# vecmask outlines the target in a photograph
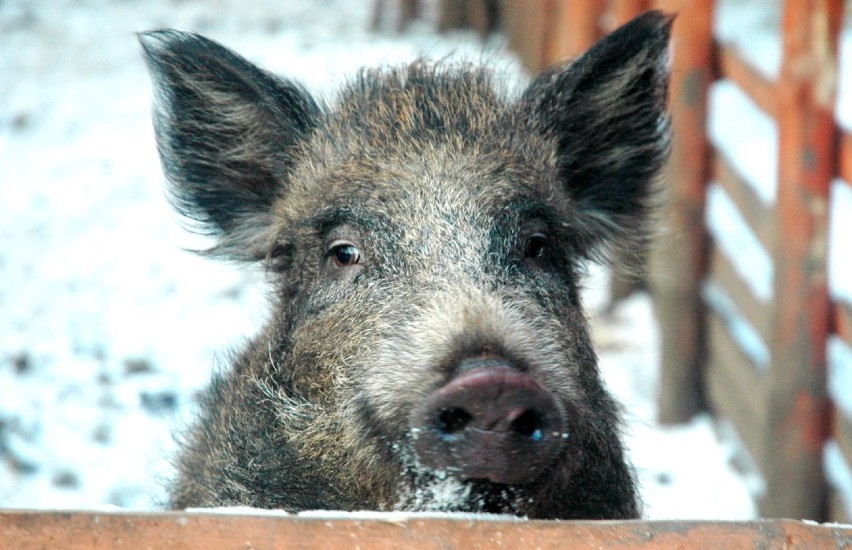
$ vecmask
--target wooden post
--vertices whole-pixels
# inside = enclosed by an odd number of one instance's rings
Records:
[[[549,16],[545,28],[544,55],[545,65],[578,57],[596,42],[602,35],[600,22],[605,6],[604,0],[547,0]]]
[[[662,358],[659,400],[659,420],[664,423],[684,422],[705,408],[703,381],[704,331],[704,316],[701,287],[706,269],[707,241],[704,219],[706,184],[709,168],[708,144],[706,135],[707,91],[712,78],[712,38],[713,0],[667,0],[655,2],[656,7],[670,13],[678,14],[673,27],[674,50],[672,64],[671,104],[674,138],[671,157],[665,179],[667,208],[662,221],[663,231],[651,248],[649,284],[661,333]]]
[[[534,75],[547,65],[548,61],[544,55],[548,21],[546,16],[550,10],[549,3],[537,0],[505,0],[502,4],[502,12],[501,23],[508,40],[509,45],[519,56],[525,68]]]
[[[616,259],[611,275],[609,294],[609,303],[611,307],[630,296],[634,292],[642,288],[647,278],[647,258],[643,255],[638,257],[632,257],[621,259]],[[625,24],[650,9],[650,0],[609,0],[607,12],[602,21],[603,30],[608,33]],[[624,269],[619,269],[623,265]]]
[[[763,515],[823,519],[826,513],[826,484],[823,473],[822,454],[828,427],[828,403],[826,393],[826,342],[829,329],[829,301],[826,277],[828,193],[835,163],[834,123],[833,116],[836,93],[837,39],[842,13],[842,0],[789,0],[785,2],[783,21],[784,59],[778,88],[779,162],[779,181],[777,204],[777,247],[774,254],[775,273],[773,338],[771,344],[772,363],[768,376],[769,389],[768,418],[770,429],[766,435],[764,464],[768,493],[760,508]]]
[[[613,21],[615,27],[622,25],[633,19],[649,9],[650,0],[610,0],[610,11]]]

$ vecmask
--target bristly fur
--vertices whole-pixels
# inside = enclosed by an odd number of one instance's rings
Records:
[[[295,159],[293,155],[296,144],[305,139],[319,122],[320,108],[301,86],[267,73],[220,45],[197,35],[165,30],[140,35],[149,68],[154,78],[157,95],[154,121],[158,136],[158,146],[166,175],[172,183],[172,202],[180,213],[197,223],[199,231],[219,237],[222,241],[211,253],[246,260],[258,260],[257,250],[267,243],[257,243],[259,226],[268,226],[271,220],[258,218],[278,196]]]
[[[297,83],[269,74],[215,42],[193,34],[164,30],[140,36],[157,92],[155,129],[175,208],[218,240],[210,254],[235,261],[265,261],[275,290],[273,314],[268,324],[212,383],[201,401],[201,418],[186,435],[170,503],[173,507],[239,505],[289,509],[431,509],[503,512],[539,518],[631,518],[639,515],[634,479],[621,445],[617,407],[602,385],[578,292],[578,266],[612,247],[634,250],[643,237],[654,182],[669,150],[669,125],[666,110],[668,17],[652,11],[606,37],[576,62],[548,69],[518,98],[508,97],[487,68],[450,62],[416,61],[406,66],[360,71],[333,102],[322,106]],[[465,358],[497,355],[553,395],[570,437],[560,444],[557,460],[535,479],[511,486],[454,477],[424,465],[413,444],[412,410],[455,376]],[[356,263],[337,262],[336,248],[341,242],[357,251]],[[545,244],[534,254],[528,251],[532,241]]]

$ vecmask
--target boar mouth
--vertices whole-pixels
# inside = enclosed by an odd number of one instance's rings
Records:
[[[409,419],[415,449],[423,466],[445,471],[461,479],[508,485],[528,483],[534,480],[554,462],[567,436],[564,415],[554,396],[529,375],[503,363],[496,362],[463,372],[432,393],[421,406],[414,410]]]

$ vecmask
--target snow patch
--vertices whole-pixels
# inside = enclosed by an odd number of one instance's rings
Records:
[[[293,515],[284,510],[276,509],[266,509],[243,506],[232,506],[228,507],[194,508],[188,508],[183,511],[188,514],[211,515],[237,515],[258,516],[287,517]]]
[[[720,42],[731,45],[748,64],[769,80],[775,80],[780,73],[781,69],[783,50],[779,31],[781,23],[781,3],[773,0],[722,0],[715,3],[714,18],[714,34]]]
[[[750,483],[744,482],[745,474],[737,466],[737,459],[741,450],[739,443],[731,440],[722,445],[713,419],[708,415],[699,415],[687,424],[653,429],[650,425],[634,424],[629,429],[628,443],[645,500],[644,518],[702,519],[733,520],[759,517],[755,499],[762,483],[755,477]],[[692,474],[693,469],[707,467],[706,476],[696,476]]]
[[[831,397],[842,413],[852,420],[852,347],[835,335],[829,338],[827,359],[828,367],[828,386]]]
[[[758,517],[756,502],[763,489],[763,482],[750,462],[744,459],[744,448],[732,433],[709,416],[702,414],[686,424],[662,427],[656,422],[659,354],[659,334],[654,319],[650,297],[645,293],[637,293],[611,310],[593,310],[591,321],[601,372],[608,388],[623,407],[625,424],[624,431],[628,455],[636,470],[644,507],[643,516],[648,519],[717,519],[744,520]]]
[[[461,521],[509,521],[513,522],[526,521],[526,518],[511,515],[499,514],[477,513],[458,512],[418,511],[414,512],[406,511],[381,512],[377,511],[344,511],[322,510],[299,511],[297,516],[301,518],[332,520],[340,519],[349,520],[365,520],[389,522],[400,522],[427,519],[443,519]]]
[[[830,484],[837,492],[843,504],[846,511],[852,511],[852,468],[845,458],[836,441],[831,440],[825,445],[824,452],[824,465],[826,476]]]
[[[852,29],[847,25],[841,31],[838,43],[838,53],[840,69],[838,76],[838,83],[836,109],[836,117],[839,125],[846,131],[852,131],[852,70],[849,69],[852,67]]]
[[[852,235],[852,183],[841,180],[835,180],[832,185],[830,196],[828,269],[829,289],[834,299],[840,301],[844,301],[852,307],[852,255],[850,251]]]

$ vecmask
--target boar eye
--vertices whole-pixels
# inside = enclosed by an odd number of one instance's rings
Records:
[[[542,257],[547,247],[547,242],[548,240],[546,235],[542,233],[534,233],[528,237],[525,246],[525,258],[534,260]]]
[[[341,267],[353,266],[361,262],[361,256],[359,250],[355,245],[347,241],[335,241],[329,248],[329,255],[334,261],[336,266]]]

